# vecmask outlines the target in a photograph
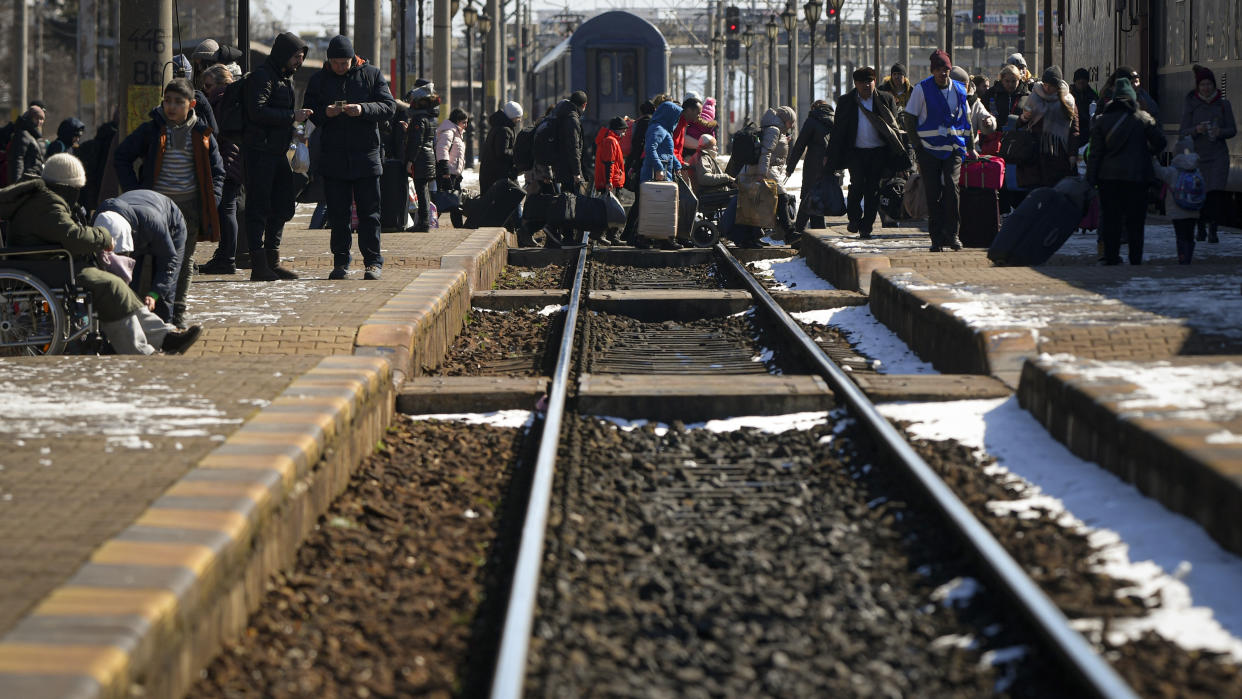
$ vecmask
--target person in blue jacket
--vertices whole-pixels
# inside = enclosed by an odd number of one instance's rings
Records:
[[[672,181],[682,171],[682,165],[675,152],[673,134],[683,111],[681,106],[672,101],[666,101],[656,107],[655,111],[645,137],[644,152],[640,174],[640,181]],[[673,237],[663,242],[663,247],[670,249],[678,249],[682,247]],[[631,209],[630,217],[637,222],[640,195]],[[635,242],[635,247],[648,248],[652,244],[647,240],[639,237]]]
[[[133,242],[132,256],[141,262],[145,256],[151,256],[153,263],[150,288],[145,295],[154,298],[154,313],[166,320],[172,317],[181,267],[185,264],[193,264],[183,258],[187,239],[186,221],[179,208],[169,197],[150,189],[134,189],[104,201],[99,205],[95,223],[104,226],[110,231],[114,230],[115,217],[119,217],[131,231]],[[138,294],[142,273],[136,268],[131,287]]]

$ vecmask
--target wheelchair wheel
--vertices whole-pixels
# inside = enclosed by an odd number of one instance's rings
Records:
[[[720,230],[715,222],[708,220],[699,220],[694,223],[691,231],[690,238],[691,242],[694,247],[705,248],[713,247],[720,239]]]
[[[36,277],[24,272],[15,270],[0,270],[0,356],[31,356],[60,354],[64,351],[67,321],[61,301],[46,284]]]

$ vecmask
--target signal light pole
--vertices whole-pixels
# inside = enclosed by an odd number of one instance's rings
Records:
[[[808,106],[814,101],[816,60],[815,47],[815,31],[823,5],[820,0],[809,0],[804,6],[804,15],[809,28],[809,53],[811,69],[810,88],[807,98]]]
[[[844,79],[841,74],[841,29],[840,10],[844,0],[828,0],[831,8],[830,16],[835,19],[836,35],[836,44],[834,70],[834,83],[836,90],[836,98],[839,100],[844,93]]]

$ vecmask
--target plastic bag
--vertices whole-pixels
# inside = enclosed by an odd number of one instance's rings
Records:
[[[776,224],[776,208],[779,196],[779,188],[776,182],[770,179],[764,179],[757,182],[743,184],[739,186],[739,192],[736,219],[736,224],[765,228],[773,228]]]
[[[298,141],[294,141],[289,145],[288,154],[291,169],[294,173],[305,174],[309,172],[310,166],[310,156],[308,147],[304,142]]]

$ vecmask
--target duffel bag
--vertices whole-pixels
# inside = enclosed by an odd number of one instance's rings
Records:
[[[998,190],[1003,187],[1006,164],[1002,158],[984,155],[965,159],[960,168],[959,187],[966,188]]]

